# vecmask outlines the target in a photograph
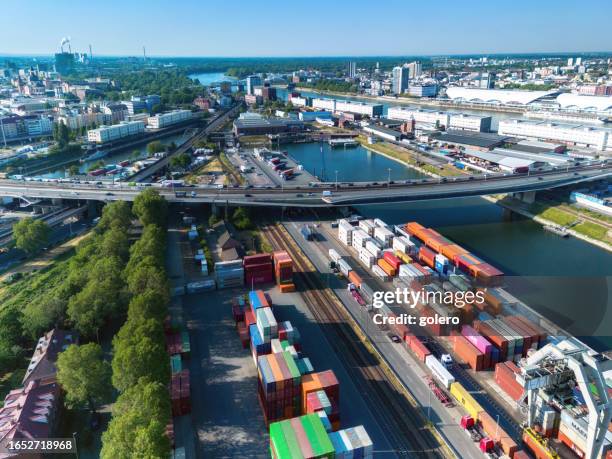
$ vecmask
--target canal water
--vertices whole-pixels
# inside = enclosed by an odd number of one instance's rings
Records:
[[[228,76],[223,72],[209,72],[205,73],[196,73],[188,75],[188,77],[194,80],[197,79],[202,85],[207,86],[217,84],[223,81],[236,81],[235,77]]]
[[[356,210],[366,217],[380,218],[391,225],[414,221],[433,228],[506,273],[508,290],[540,313],[599,350],[612,350],[612,306],[609,293],[612,288],[612,254],[575,238],[563,239],[542,229],[539,224],[510,212],[482,198],[461,198],[410,203],[356,206]],[[419,178],[423,175],[397,162],[360,147],[352,149],[331,149],[325,144],[321,153],[320,143],[285,145],[284,149],[310,172],[325,170],[325,179],[333,181],[338,170],[338,181],[387,180],[390,167],[392,180]]]

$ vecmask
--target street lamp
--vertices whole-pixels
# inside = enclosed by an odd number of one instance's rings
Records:
[[[338,172],[339,171],[335,170],[335,187],[337,191],[338,188]]]
[[[388,168],[388,187],[390,186],[391,178],[391,168]]]

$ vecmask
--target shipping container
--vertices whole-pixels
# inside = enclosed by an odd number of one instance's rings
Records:
[[[361,285],[362,281],[360,276],[354,271],[350,271],[348,277],[348,281],[355,285],[355,287],[359,289]]]
[[[381,279],[386,282],[391,280],[390,276],[385,272],[385,270],[378,265],[373,265],[372,268],[372,272],[373,274]]]
[[[398,250],[397,249],[394,253],[394,254],[402,263],[403,264],[408,264],[413,262],[412,258],[407,254]]]
[[[259,254],[247,256],[243,257],[243,265],[245,268],[252,265],[271,264],[272,262],[272,255],[268,253]]]
[[[453,376],[441,362],[437,358],[432,355],[428,355],[425,359],[425,363],[427,367],[431,370],[433,376],[440,382],[441,382],[445,389],[449,389],[451,384],[456,381]]]
[[[470,368],[476,371],[481,371],[483,368],[484,358],[484,354],[471,344],[467,339],[460,335],[450,337],[454,341],[453,350],[457,357],[468,364]]]
[[[365,231],[369,236],[374,236],[374,230],[376,226],[374,222],[371,220],[365,220],[365,219],[359,221],[359,227]]]
[[[427,356],[431,355],[431,351],[427,347],[421,340],[418,336],[410,336],[410,340],[408,344],[409,348],[420,361],[425,362]]]
[[[265,293],[260,290],[254,291],[249,291],[249,303],[251,306],[253,313],[255,313],[256,309],[268,307],[268,308],[272,306],[268,299]]]
[[[363,426],[358,426],[353,428],[345,429],[330,433],[329,436],[330,440],[334,446],[335,454],[335,459],[372,459],[373,455],[373,443]]]
[[[524,429],[522,439],[523,443],[530,452],[534,455],[536,459],[557,459],[560,457],[553,450],[546,446],[547,440],[543,438],[531,429]]]
[[[328,252],[328,254],[331,260],[337,263],[339,262],[341,258],[337,251],[333,249],[329,249]]]
[[[381,255],[381,250],[374,240],[368,240],[365,245],[365,248],[378,259]]]
[[[400,265],[402,264],[400,260],[391,252],[385,252],[383,256],[384,259],[387,263],[393,267],[395,271],[399,270]]]
[[[302,376],[302,384],[301,395],[302,411],[306,411],[306,404],[308,393],[315,392],[321,390],[325,392],[332,404],[339,406],[340,399],[339,384],[337,379],[332,369],[320,372],[314,373]]]
[[[352,269],[346,260],[342,259],[338,261],[337,265],[341,273],[347,278],[349,274]]]
[[[314,413],[270,424],[270,450],[271,454],[274,459],[293,459],[297,458],[312,459],[327,459],[335,457],[335,451],[334,446],[331,441],[319,416]]]
[[[434,267],[435,263],[435,252],[424,246],[422,246],[419,251],[419,261],[432,268]]]
[[[464,387],[458,382],[455,382],[450,385],[450,393],[467,412],[470,416],[478,421],[480,413],[484,412],[484,410],[476,401]]]
[[[494,442],[499,444],[502,450],[507,456],[512,457],[518,449],[518,445],[489,414],[484,411],[479,413],[478,420],[483,430],[489,438],[491,438]]]
[[[387,276],[392,277],[396,275],[396,270],[387,260],[383,258],[384,259],[380,259],[377,261],[377,265],[384,271]]]
[[[364,248],[363,248],[359,250],[359,259],[365,266],[369,268],[376,263],[376,256],[369,251],[368,249]]]

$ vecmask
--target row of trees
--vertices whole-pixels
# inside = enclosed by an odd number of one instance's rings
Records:
[[[170,378],[169,360],[165,348],[163,322],[167,312],[167,306],[170,300],[168,282],[165,267],[167,202],[154,190],[148,189],[142,193],[134,203],[133,212],[145,226],[142,235],[130,248],[130,258],[125,270],[128,291],[131,295],[126,321],[113,340],[112,385],[121,393],[113,407],[111,422],[103,436],[102,458],[168,457],[170,453],[170,444],[165,432],[166,425],[171,418],[170,400],[167,388]]]

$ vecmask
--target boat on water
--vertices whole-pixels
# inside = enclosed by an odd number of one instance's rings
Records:
[[[328,142],[332,149],[333,148],[344,147],[344,148],[351,147],[355,147],[359,144],[355,139],[351,138],[333,138],[328,140]]]
[[[545,230],[557,235],[563,238],[565,238],[569,237],[569,233],[565,227],[563,227],[555,225],[545,225],[544,228]]]
[[[98,150],[85,156],[80,159],[80,162],[87,162],[97,160],[106,157],[108,154],[108,152],[103,150]]]

